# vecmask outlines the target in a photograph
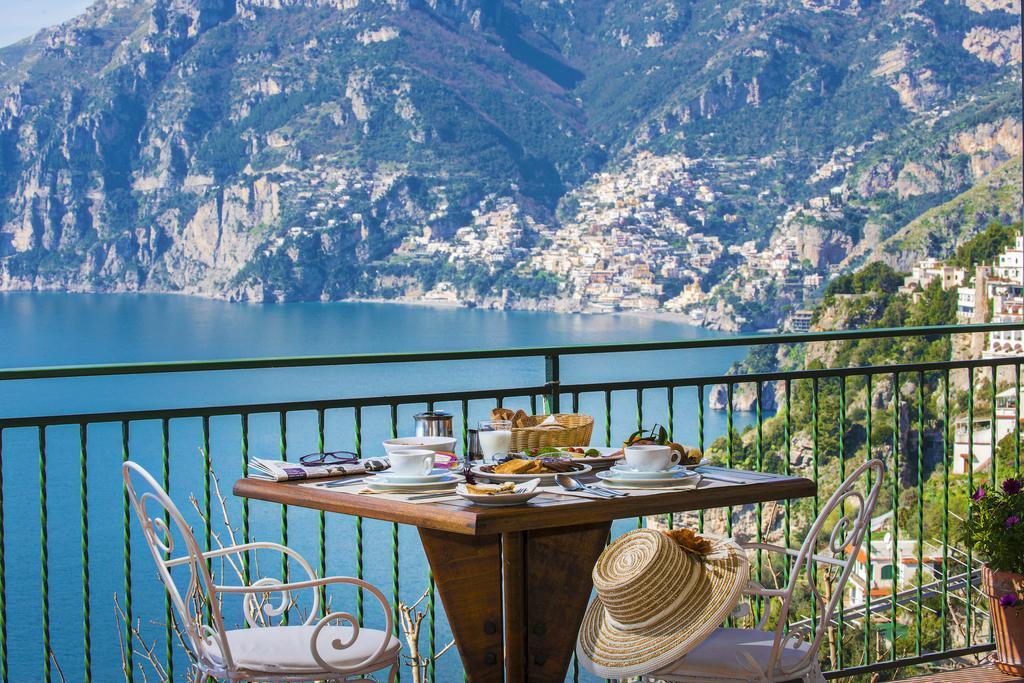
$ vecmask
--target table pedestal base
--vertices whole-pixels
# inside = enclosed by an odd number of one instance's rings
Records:
[[[563,682],[574,648],[578,629],[591,594],[591,570],[608,539],[611,522],[599,522],[575,526],[478,536],[471,536],[420,528],[420,537],[470,682]]]

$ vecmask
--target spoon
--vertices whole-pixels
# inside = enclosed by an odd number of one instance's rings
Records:
[[[555,479],[558,486],[567,491],[583,491],[595,493],[606,498],[613,498],[617,496],[610,491],[604,491],[584,485],[567,475],[563,474],[556,474]]]

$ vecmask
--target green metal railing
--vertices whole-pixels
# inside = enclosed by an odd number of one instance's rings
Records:
[[[1000,370],[1003,384],[1020,390],[1022,357],[910,363],[755,373],[567,383],[562,375],[561,358],[581,355],[619,354],[941,336],[1024,329],[1024,324],[1002,324],[882,329],[641,343],[422,353],[350,355],[0,370],[0,397],[17,382],[199,372],[205,380],[234,371],[527,358],[543,359],[543,382],[515,387],[209,406],[0,416],[0,681],[13,680],[12,665],[34,678],[53,679],[55,662],[68,680],[112,679],[109,663],[115,660],[127,680],[140,679],[138,649],[159,660],[170,677],[186,675],[166,599],[141,607],[144,574],[132,560],[136,547],[125,493],[121,490],[121,603],[127,619],[120,625],[124,651],[112,653],[109,637],[101,649],[95,603],[96,564],[89,549],[102,529],[90,521],[117,515],[112,499],[96,500],[96,484],[117,474],[96,471],[96,437],[89,434],[108,425],[116,429],[122,461],[153,451],[166,489],[191,463],[177,460],[171,443],[174,427],[198,421],[201,480],[196,483],[203,545],[211,549],[217,540],[213,476],[227,467],[245,477],[255,438],[274,436],[277,456],[287,460],[290,447],[325,449],[331,417],[351,413],[348,432],[352,449],[362,454],[369,416],[383,410],[382,435],[398,435],[401,410],[452,406],[462,450],[466,449],[470,413],[511,402],[555,413],[565,405],[594,414],[601,425],[594,440],[614,444],[622,431],[660,422],[677,434],[686,414],[694,416],[696,445],[728,465],[814,477],[825,496],[859,458],[884,457],[887,467],[886,505],[893,518],[887,560],[893,576],[886,598],[872,594],[873,579],[864,579],[864,601],[855,604],[851,592],[829,626],[834,636],[821,653],[828,676],[862,675],[985,651],[993,646],[976,588],[977,560],[951,537],[950,515],[958,504],[970,514],[968,495],[974,485],[973,466],[962,479],[951,472],[954,445],[951,421],[962,412],[952,403],[963,399],[968,424],[973,425],[976,398],[987,403],[994,435]],[[405,587],[427,592],[427,657],[436,654],[444,621],[430,574],[409,576],[399,570],[403,559],[419,550],[400,543],[401,525],[390,524],[385,535],[369,540],[370,527],[357,517],[351,536],[336,538],[329,531],[326,514],[317,513],[309,525],[296,527],[286,507],[267,517],[265,505],[238,500],[240,541],[275,535],[283,542],[313,539],[319,571],[327,572],[335,543],[351,549],[353,573],[363,578],[388,563],[394,614]],[[51,622],[52,565],[72,550],[51,540],[52,472],[56,450],[48,435],[67,427],[75,428],[77,506],[81,528],[75,553],[81,573],[78,646],[54,641],[55,627],[67,633],[68,606],[61,623]],[[24,430],[35,431],[38,463],[39,581],[30,591],[9,588],[9,496],[24,497],[21,480],[4,479],[4,470],[15,466],[8,443]],[[636,523],[687,524],[792,547],[818,510],[819,495],[807,501],[784,501],[766,517],[764,504]],[[38,603],[38,639],[29,643],[42,655],[37,670],[9,658],[8,615],[32,613]],[[925,567],[928,482],[941,483],[941,567]],[[725,433],[715,442],[706,431],[706,400],[716,384],[725,386]],[[753,388],[753,417],[748,435],[735,432],[737,390]],[[796,569],[787,561],[778,567],[759,552],[752,558],[758,578],[787,580]],[[900,577],[899,538],[915,542],[913,577]],[[1020,473],[1020,401],[1015,406],[1012,473]],[[238,428],[237,442],[226,453],[220,435],[228,417]],[[926,433],[941,441],[939,463],[930,473]],[[810,602],[789,617],[816,625],[820,617]],[[311,413],[316,426],[298,431],[288,419]],[[159,427],[159,443],[139,444],[150,421]],[[152,642],[139,643],[136,624],[154,623]],[[875,436],[880,411],[888,413],[891,435]],[[862,576],[871,577],[880,558],[867,551]],[[997,482],[996,447],[993,439],[988,482]],[[974,383],[982,374],[991,388],[977,398]],[[901,512],[901,495],[913,497],[916,512]],[[615,411],[624,400],[633,403],[633,419]],[[362,594],[353,597],[358,620],[364,619]],[[244,555],[241,568],[247,582],[254,568]],[[765,408],[768,387],[775,395],[776,411]],[[916,432],[916,449],[906,452],[903,441]],[[972,427],[967,448],[971,464],[976,452]],[[569,678],[583,680],[586,676],[574,662]],[[909,395],[901,393],[901,380],[916,385]],[[809,579],[823,585],[829,578],[816,572]],[[909,466],[914,470],[907,486],[900,479]],[[869,549],[880,534],[874,530],[866,541]],[[145,592],[158,591],[156,582],[146,582]],[[290,567],[285,560],[279,568],[286,579]],[[254,425],[266,417],[277,427]],[[909,635],[900,636],[896,625],[906,625]],[[963,556],[963,571],[950,569]],[[942,409],[928,411],[929,399]],[[758,603],[754,615],[770,606]]]

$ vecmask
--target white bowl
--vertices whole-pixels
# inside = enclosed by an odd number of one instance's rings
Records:
[[[453,453],[456,445],[456,439],[451,437],[435,436],[412,436],[389,439],[383,442],[385,450],[388,454],[395,450],[412,448],[430,450],[436,453],[442,452],[449,453]]]

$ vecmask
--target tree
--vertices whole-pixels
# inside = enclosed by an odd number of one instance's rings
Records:
[[[982,232],[965,242],[959,247],[953,260],[954,265],[965,268],[990,261],[1012,244],[1016,235],[1020,233],[1022,225],[1019,221],[1016,225],[1005,226],[993,220]]]

